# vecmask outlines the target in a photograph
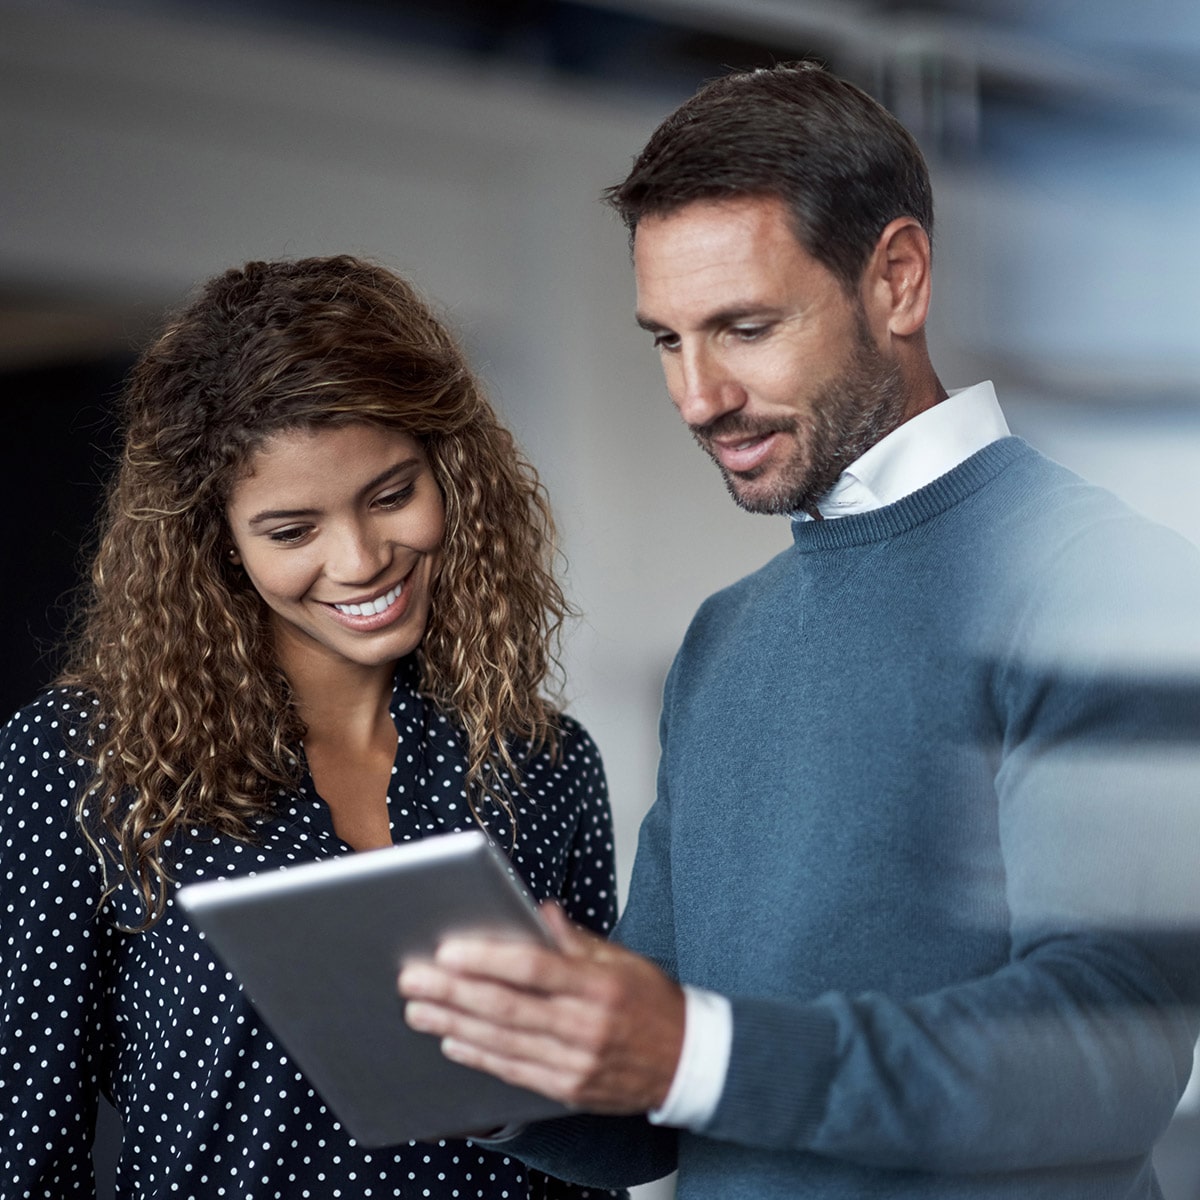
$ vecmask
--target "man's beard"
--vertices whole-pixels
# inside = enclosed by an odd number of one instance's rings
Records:
[[[804,417],[757,419],[732,411],[706,425],[691,428],[696,441],[717,463],[732,498],[748,512],[774,514],[814,510],[819,500],[827,495],[845,468],[900,424],[907,401],[898,367],[884,358],[870,336],[862,313],[857,318],[857,338],[851,357],[841,377],[824,386],[812,399],[811,412]],[[735,435],[758,437],[777,432],[791,435],[795,440],[791,459],[776,469],[777,478],[768,489],[757,491],[751,485],[769,466],[737,473],[726,470],[713,451],[711,438]]]

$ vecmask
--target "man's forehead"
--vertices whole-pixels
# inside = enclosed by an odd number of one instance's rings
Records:
[[[707,229],[725,229],[731,235],[738,233],[745,237],[767,227],[792,237],[791,213],[784,201],[775,196],[741,195],[737,196],[696,200],[663,213],[649,214],[641,218],[635,231],[633,244],[635,257],[639,246],[664,236],[684,236],[688,230]]]
[[[699,201],[667,214],[642,219],[634,243],[634,264],[637,286],[639,323],[649,327],[661,326],[668,310],[685,301],[691,315],[711,320],[717,314],[750,313],[774,303],[781,287],[798,275],[827,273],[794,237],[786,205],[773,197],[742,197],[730,200]]]

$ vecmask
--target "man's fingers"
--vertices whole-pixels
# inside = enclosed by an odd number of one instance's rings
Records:
[[[532,993],[557,994],[586,994],[589,980],[580,959],[586,956],[599,959],[607,950],[607,944],[598,939],[594,941],[570,927],[568,934],[571,949],[565,952],[521,942],[493,940],[463,936],[449,938],[438,947],[433,960],[436,965],[456,974],[489,978]]]
[[[591,1073],[568,1070],[562,1062],[520,1058],[503,1051],[448,1037],[441,1041],[442,1054],[453,1061],[496,1076],[508,1083],[535,1091],[560,1102],[569,1108],[616,1114],[644,1110],[644,1105],[636,1104],[631,1108],[620,1093],[606,1086]]]
[[[561,992],[555,995],[518,989],[475,976],[458,974],[428,963],[414,963],[403,968],[399,980],[399,991],[413,1003],[426,1002],[440,1011],[478,1018],[505,1031],[536,1030],[561,1043],[575,1043],[592,1046],[602,1039],[604,1025],[598,1022],[595,1007],[585,997]],[[422,1031],[442,1034],[448,1032],[447,1028],[424,1025]],[[432,1020],[426,1008],[416,1010],[426,1020]]]
[[[490,1053],[516,1061],[545,1063],[553,1061],[558,1069],[565,1075],[575,1076],[584,1074],[593,1064],[593,1056],[583,1049],[563,1042],[561,1038],[543,1025],[540,1032],[530,1032],[528,1026],[511,1026],[500,1028],[487,1017],[479,1017],[420,1001],[410,1001],[405,1010],[405,1019],[412,1028],[453,1042],[471,1046],[482,1053]]]
[[[537,1092],[570,1107],[581,1107],[572,1098],[574,1090],[571,1080],[554,1068],[541,1063],[517,1059],[467,1043],[448,1038],[441,1042],[442,1053],[450,1060],[495,1076],[505,1082]]]
[[[555,901],[544,901],[540,907],[540,912],[560,951],[572,957],[597,957],[608,944],[606,940],[573,923]]]
[[[444,970],[433,964],[415,963],[404,967],[399,978],[400,992],[414,1001],[425,1000],[442,1007],[487,1017],[493,1024],[509,1028],[535,1028],[545,1021],[545,1013],[539,1010],[543,1003],[538,995],[530,995],[501,983],[493,983],[480,977]]]

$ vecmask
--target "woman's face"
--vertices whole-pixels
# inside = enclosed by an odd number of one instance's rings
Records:
[[[444,529],[443,500],[422,447],[408,434],[362,423],[337,427],[286,431],[269,438],[249,460],[248,469],[233,488],[226,509],[235,557],[270,610],[280,664],[286,673],[320,671],[321,664],[377,667],[393,663],[416,648],[425,631]]]

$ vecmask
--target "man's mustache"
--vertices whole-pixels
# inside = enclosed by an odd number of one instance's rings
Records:
[[[710,441],[719,437],[741,436],[746,437],[760,437],[775,433],[795,433],[797,428],[797,422],[793,419],[776,419],[756,418],[737,412],[726,413],[703,425],[689,425],[690,430],[695,438],[700,441]]]

